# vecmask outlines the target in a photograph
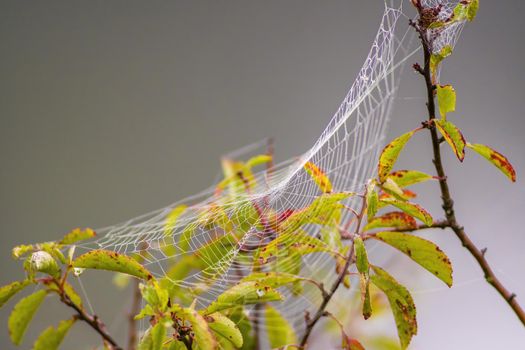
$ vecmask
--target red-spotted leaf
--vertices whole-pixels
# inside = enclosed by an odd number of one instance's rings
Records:
[[[396,182],[398,186],[402,188],[419,183],[434,179],[434,177],[426,173],[414,170],[398,170],[400,171],[395,171],[387,176],[392,179]]]
[[[381,186],[382,190],[388,194],[402,200],[406,200],[408,198],[405,198],[403,189],[390,177],[387,177],[384,182]]]
[[[460,161],[463,161],[465,155],[464,150],[466,143],[465,139],[459,129],[455,125],[450,122],[446,120],[440,120],[434,119],[437,128],[443,136],[454,152]]]
[[[145,280],[149,280],[152,278],[152,274],[143,266],[134,259],[128,256],[111,251],[105,250],[93,250],[78,257],[72,262],[73,267],[79,268],[98,269],[119,272],[131,275]]]
[[[439,110],[442,118],[445,119],[447,114],[450,112],[454,112],[456,108],[456,93],[454,88],[450,85],[437,85],[437,95]]]
[[[450,287],[453,283],[452,272],[452,266],[450,261],[446,254],[434,243],[424,239],[410,234],[399,232],[380,232],[370,237],[382,241],[404,253],[417,263],[440,279]]]
[[[428,226],[431,226],[433,222],[433,218],[425,209],[418,205],[414,203],[403,201],[398,200],[391,198],[387,198],[382,200],[383,203],[394,206],[401,210],[407,214],[415,218],[420,220]]]
[[[489,147],[482,144],[473,144],[467,143],[467,147],[473,150],[488,160],[507,176],[512,182],[516,182],[516,173],[513,167],[507,158],[498,152]]]
[[[410,229],[417,228],[417,223],[413,217],[403,212],[390,212],[381,216],[373,218],[372,220],[369,220],[367,225],[365,226],[364,231],[369,231],[373,229],[380,228]]]
[[[418,129],[416,129],[400,136],[389,143],[383,150],[380,156],[378,167],[378,176],[381,183],[385,181],[388,175],[391,171],[400,153],[403,149],[406,144]]]
[[[413,336],[417,334],[416,308],[413,300],[408,290],[398,282],[384,270],[376,266],[372,266],[375,274],[370,276],[371,282],[381,290],[387,297],[395,320],[402,349],[406,349],[408,346]]]
[[[311,162],[306,162],[304,168],[306,171],[312,178],[318,186],[323,193],[328,193],[332,192],[332,185],[329,179],[325,173],[321,169]]]

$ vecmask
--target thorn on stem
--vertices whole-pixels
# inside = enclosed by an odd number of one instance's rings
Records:
[[[304,315],[305,322],[308,326],[310,324],[311,320],[310,313],[309,311],[305,311],[305,317]]]
[[[482,248],[481,251],[482,257],[485,257],[486,251],[487,253],[487,248],[485,247],[486,248]]]
[[[509,296],[508,301],[508,302],[512,302],[513,299],[516,298],[517,295],[514,293],[513,293]]]
[[[420,65],[419,63],[415,63],[413,66],[413,68],[414,70],[422,75],[425,75],[425,73],[423,69]]]

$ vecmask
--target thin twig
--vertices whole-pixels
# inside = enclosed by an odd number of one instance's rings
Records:
[[[485,257],[485,251],[478,248],[466,233],[463,227],[457,221],[454,210],[454,203],[449,188],[446,175],[441,158],[440,145],[441,141],[437,133],[436,128],[432,123],[429,128],[431,136],[434,160],[433,161],[438,177],[443,205],[442,206],[449,226],[463,245],[477,261],[484,274],[486,281],[496,289],[496,290],[512,309],[525,327],[525,313],[516,299],[515,294],[511,292],[502,284],[493,271]],[[432,53],[431,45],[427,40],[425,30],[421,29],[416,26],[415,28],[419,33],[423,48],[425,61],[424,72],[427,94],[427,106],[429,121],[435,120],[436,110],[434,96],[435,87],[432,80],[432,74],[430,66],[430,61]]]
[[[133,279],[133,289],[132,302],[128,317],[128,350],[135,350],[137,345],[138,336],[137,327],[137,322],[134,317],[140,312],[141,302],[142,298],[139,286],[141,280]]]
[[[76,311],[78,319],[85,322],[94,329],[113,350],[123,350],[106,330],[103,322],[95,315],[91,315],[87,313],[79,306],[74,303],[67,294],[61,286],[59,281],[54,281],[58,289],[58,293],[62,302]]]
[[[300,344],[301,348],[305,348],[307,344],[308,339],[313,329],[316,324],[325,314],[325,309],[340,285],[343,281],[346,275],[346,273],[351,264],[354,260],[354,244],[352,243],[344,266],[338,276],[337,280],[333,284],[329,292],[325,296],[324,294],[323,300],[313,318],[308,317],[307,322],[306,329]],[[363,196],[363,202],[361,210],[358,217],[357,222],[356,233],[359,233],[360,228],[361,224],[366,208],[366,197]]]

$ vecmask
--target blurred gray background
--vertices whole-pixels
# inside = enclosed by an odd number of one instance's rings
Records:
[[[367,54],[382,13],[382,0],[298,1],[58,1],[0,1],[0,262],[1,285],[22,276],[21,264],[11,259],[10,250],[15,244],[55,239],[77,226],[103,227],[163,206],[207,187],[219,171],[219,157],[224,153],[267,136],[274,136],[280,159],[302,153],[316,140],[351,84]],[[458,110],[452,117],[470,140],[490,144],[513,160],[519,179],[514,185],[481,158],[470,153],[462,166],[447,150],[445,159],[459,218],[479,247],[488,247],[487,257],[502,280],[525,305],[525,266],[523,217],[525,208],[525,179],[524,58],[523,1],[482,1],[478,19],[464,31],[453,57],[447,60],[442,81],[453,83],[458,93]],[[479,268],[450,232],[440,231],[423,235],[438,241],[454,262],[456,284],[451,290],[423,274],[415,280],[406,271],[413,271],[408,263],[396,268],[401,281],[413,288],[421,327],[410,349],[523,349],[525,330],[496,292],[484,282]],[[406,69],[390,128],[390,138],[413,127],[425,118],[423,86],[420,77]],[[94,308],[120,337],[127,326],[113,306],[129,303],[129,294],[114,290],[107,275],[102,273],[86,287]],[[402,166],[432,170],[428,137],[420,135],[409,144],[409,152],[402,157]],[[23,348],[28,348],[43,326],[70,313],[49,299],[28,333]],[[98,340],[89,329],[81,325],[68,338],[63,349],[86,349]],[[436,184],[421,186],[424,196],[419,200],[437,216],[441,216]],[[13,301],[0,311],[0,349],[11,349],[5,325]]]

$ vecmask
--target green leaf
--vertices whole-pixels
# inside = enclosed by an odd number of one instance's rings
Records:
[[[302,226],[308,224],[316,224],[326,226],[334,223],[337,219],[343,206],[340,202],[347,198],[356,195],[356,193],[350,192],[342,192],[338,193],[325,193],[315,198],[310,205],[303,209],[294,211],[290,216],[283,221],[279,227],[279,231],[288,233],[296,230]]]
[[[175,339],[171,339],[171,341],[166,349],[167,350],[187,350],[187,349],[186,345],[182,342]],[[140,348],[139,350],[141,350]]]
[[[131,275],[145,280],[149,280],[153,278],[152,274],[144,267],[134,259],[128,256],[111,251],[105,250],[93,250],[78,257],[72,262],[73,267],[79,268],[98,269],[119,272]]]
[[[383,203],[394,206],[401,210],[407,214],[421,221],[427,225],[427,226],[431,226],[433,223],[433,218],[425,209],[418,205],[414,203],[402,201],[391,198],[386,198],[381,200]]]
[[[12,255],[14,259],[18,259],[23,256],[29,253],[34,251],[35,247],[32,245],[18,245],[12,249]]]
[[[295,332],[293,328],[287,320],[283,317],[279,311],[269,305],[266,305],[265,310],[265,317],[268,340],[271,348],[274,349],[297,343],[297,338]]]
[[[67,245],[73,244],[79,241],[86,240],[95,237],[96,235],[95,231],[89,228],[87,228],[83,230],[79,228],[76,228],[64,236],[58,244]]]
[[[403,200],[408,200],[408,198],[405,193],[404,191],[397,183],[393,178],[389,177],[387,177],[381,187],[383,191],[390,195],[391,195],[398,199]],[[377,205],[380,206],[380,204]]]
[[[16,281],[9,284],[1,287],[0,290],[0,308],[12,297],[16,294],[22,290],[28,285],[32,282],[25,280],[23,281]]]
[[[371,237],[384,242],[404,253],[417,263],[440,279],[450,287],[453,283],[452,272],[452,266],[450,261],[446,254],[436,245],[434,243],[422,238],[410,234],[399,232],[380,232],[371,236]]]
[[[397,185],[402,188],[410,186],[419,183],[434,179],[434,177],[426,173],[414,170],[398,170],[400,171],[395,171],[389,174],[388,177],[394,180]]]
[[[248,281],[239,283],[227,290],[217,297],[217,299],[210,304],[207,308],[201,312],[205,315],[237,306],[241,305],[254,304],[265,302],[283,300],[284,297],[277,291],[267,285],[262,284],[256,281]]]
[[[243,350],[250,350],[254,349],[255,345],[255,336],[253,330],[252,323],[248,316],[244,311],[244,307],[240,306],[231,310],[231,311],[228,315],[231,320],[237,325],[242,335],[243,339],[243,346],[240,348]]]
[[[383,150],[380,156],[378,167],[378,176],[381,183],[385,181],[388,175],[391,171],[400,153],[403,149],[406,144],[414,134],[418,130],[416,129],[400,136],[389,143]]]
[[[280,272],[269,271],[271,272],[255,272],[243,278],[240,282],[245,282],[254,281],[272,288],[278,288],[285,285],[294,283],[303,279],[299,276],[288,273]]]
[[[167,309],[169,299],[169,295],[168,291],[160,286],[160,284],[153,281],[153,283],[144,284],[140,284],[139,287],[143,298],[148,304],[152,306],[156,309],[163,311]]]
[[[191,324],[194,335],[193,341],[197,348],[198,349],[213,350],[217,348],[217,342],[209,326],[204,317],[192,308],[183,308],[177,305],[172,306],[172,311],[180,318],[187,321]]]
[[[446,120],[442,120],[434,119],[437,128],[443,136],[454,152],[460,161],[463,161],[465,155],[464,151],[465,145],[465,139],[459,129],[455,125],[450,122]]]
[[[456,92],[452,85],[437,85],[437,96],[439,108],[440,113],[442,118],[445,119],[447,114],[455,111],[456,107]]]
[[[366,193],[367,211],[367,217],[370,219],[374,217],[377,213],[379,200],[378,195],[375,189],[375,181],[370,181],[367,187]]]
[[[465,0],[467,1],[462,1],[455,7],[453,11],[454,15],[454,21],[461,21],[463,20],[472,21],[475,19],[477,12],[479,8],[479,0]]]
[[[435,76],[439,65],[444,59],[451,55],[453,50],[451,45],[447,45],[442,48],[439,53],[434,53],[431,55],[430,62],[430,66],[433,76]]]
[[[372,266],[375,273],[374,275],[370,276],[372,283],[385,293],[389,301],[396,324],[402,349],[406,349],[408,346],[413,336],[417,334],[416,308],[413,300],[408,290],[400,284],[391,276],[387,272],[376,266]]]
[[[268,163],[272,161],[272,156],[268,154],[263,154],[252,157],[247,162],[246,160],[246,165],[248,168],[252,168],[260,165]]]
[[[477,14],[477,12],[479,8],[479,0],[472,0],[469,5],[468,8],[467,14],[467,18],[469,21],[473,21],[475,18]]]
[[[186,211],[187,207],[187,205],[181,205],[177,206],[167,215],[165,224],[164,229],[164,235],[167,236],[171,236],[175,227],[177,221],[180,216]]]
[[[332,185],[329,179],[325,173],[321,169],[311,162],[305,162],[304,168],[306,171],[312,178],[318,186],[320,190],[324,193],[328,193],[332,192]]]
[[[146,304],[140,312],[136,315],[134,315],[134,320],[139,320],[149,316],[155,316],[156,314],[156,312],[151,305],[147,304]]]
[[[69,282],[64,282],[63,287],[65,293],[74,304],[80,307],[82,307],[82,299],[74,289],[71,284],[67,283]],[[46,285],[49,289],[50,290],[58,293],[60,291],[55,283],[46,283]]]
[[[369,271],[369,264],[367,256],[366,248],[362,239],[359,235],[354,235],[354,245],[356,260],[356,266],[359,273],[363,274],[368,277]]]
[[[354,235],[354,249],[356,260],[356,266],[360,276],[361,299],[363,304],[363,308],[362,309],[364,318],[367,319],[370,317],[372,312],[370,300],[369,283],[370,276],[369,275],[369,264],[367,255],[366,248],[362,239],[359,235]]]
[[[40,290],[20,300],[15,306],[9,317],[8,324],[9,334],[12,341],[15,345],[20,345],[27,328],[37,310],[48,293],[44,290]]]
[[[217,312],[212,314],[205,316],[205,319],[208,323],[208,325],[212,331],[231,342],[236,348],[241,348],[243,345],[243,338],[241,333],[239,329],[235,323],[223,314]]]
[[[33,350],[57,350],[71,327],[72,327],[76,320],[75,318],[70,319],[61,321],[55,329],[52,325],[41,333],[35,342],[33,346]]]
[[[494,165],[508,177],[512,182],[516,182],[516,173],[513,167],[510,162],[505,156],[489,147],[485,145],[481,144],[473,144],[467,143],[467,147],[473,150],[482,156]]]
[[[385,228],[390,227],[398,229],[412,229],[417,227],[417,223],[413,217],[403,212],[390,212],[378,217],[376,217],[368,221],[368,224],[364,227],[363,231],[369,231],[373,229],[380,228]]]
[[[166,334],[166,325],[172,322],[164,319],[161,319],[153,326],[149,328],[141,339],[138,345],[137,350],[162,350],[164,341]]]
[[[259,250],[259,254],[257,258],[261,263],[266,263],[269,258],[277,256],[280,250],[285,250],[289,249],[300,255],[304,255],[319,252],[332,252],[329,246],[317,238],[310,236],[305,232],[301,230],[292,231],[286,230],[286,233],[281,234],[267,245]]]

